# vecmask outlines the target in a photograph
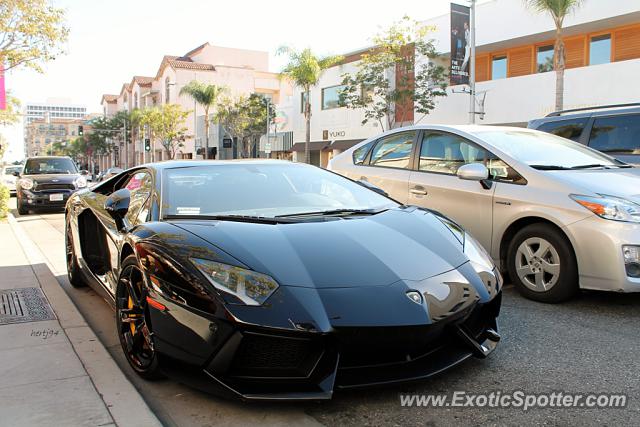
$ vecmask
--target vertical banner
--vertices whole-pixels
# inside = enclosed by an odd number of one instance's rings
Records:
[[[6,94],[5,87],[4,70],[3,66],[0,62],[0,110],[6,110],[7,107],[6,102]]]
[[[469,66],[471,50],[470,41],[470,9],[469,7],[451,3],[451,49],[450,84],[454,85],[469,84]]]

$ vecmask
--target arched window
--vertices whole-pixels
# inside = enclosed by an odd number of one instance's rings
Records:
[[[170,81],[169,77],[166,77],[165,82],[165,102],[166,104],[170,103]]]
[[[125,93],[123,99],[124,106],[125,110],[127,110],[129,109],[128,104],[128,96],[126,92]]]
[[[134,109],[137,108],[139,108],[138,101],[138,94],[136,93],[134,93]]]

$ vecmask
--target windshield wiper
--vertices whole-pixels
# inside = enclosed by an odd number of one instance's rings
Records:
[[[558,165],[530,165],[530,167],[531,167],[538,170],[569,170],[570,168]]]
[[[343,215],[374,215],[385,211],[389,209],[333,209],[335,210],[330,210],[310,212],[295,213],[293,214],[277,215],[276,218],[296,217],[313,216],[320,216]]]
[[[208,220],[231,221],[240,222],[263,223],[268,224],[291,223],[295,221],[293,221],[275,217],[268,217],[244,215],[165,215],[163,219],[170,220]]]

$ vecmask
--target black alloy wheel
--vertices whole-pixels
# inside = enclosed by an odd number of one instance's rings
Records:
[[[138,265],[135,255],[129,255],[123,263],[116,291],[116,321],[118,334],[122,348],[129,363],[138,375],[146,379],[157,379],[163,377],[160,373],[158,358],[154,348],[153,336],[148,318],[149,314],[146,299],[146,293],[143,281],[143,274]]]
[[[77,263],[77,259],[69,220],[65,221],[65,239],[66,261],[68,279],[71,285],[76,288],[85,287],[86,285],[83,279]]]

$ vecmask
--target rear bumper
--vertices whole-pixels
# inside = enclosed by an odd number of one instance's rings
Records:
[[[247,400],[317,400],[330,399],[336,389],[349,389],[382,385],[425,379],[459,364],[470,357],[484,358],[495,349],[499,340],[496,321],[500,309],[501,297],[500,293],[486,304],[477,304],[449,319],[429,325],[382,327],[335,328],[329,333],[294,332],[262,328],[238,329],[231,324],[217,331],[225,337],[201,367],[189,369],[174,361],[162,364],[169,376],[177,377],[194,386],[209,392]],[[184,351],[167,342],[159,341],[157,350],[174,358],[178,351]]]

